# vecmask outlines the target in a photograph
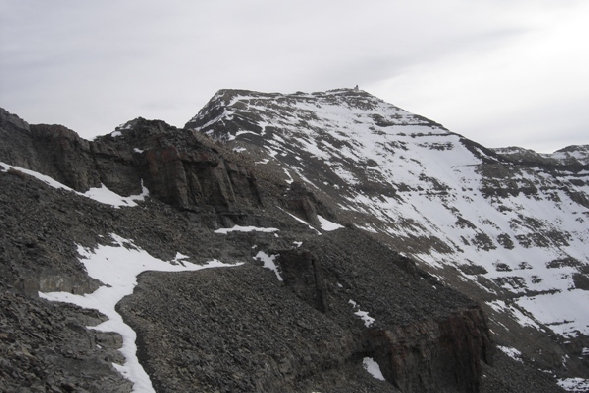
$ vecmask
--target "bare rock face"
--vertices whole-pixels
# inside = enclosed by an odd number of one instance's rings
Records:
[[[326,296],[320,263],[309,251],[289,250],[284,250],[279,253],[278,263],[281,269],[282,276],[286,287],[290,288],[298,297],[302,299],[311,306],[322,312],[327,311]]]
[[[285,198],[288,210],[292,212],[299,217],[303,218],[304,221],[315,224],[319,224],[317,218],[317,208],[320,202],[317,200],[316,196],[299,181],[294,181],[289,188]]]
[[[482,361],[491,361],[487,353],[491,347],[482,311],[478,307],[454,313],[443,320],[427,320],[389,330],[381,330],[370,332],[368,340],[374,347],[375,358],[381,366],[381,370],[387,380],[404,392],[478,392],[482,383],[481,378]]]
[[[91,188],[104,185],[113,191],[125,196],[142,193],[142,184],[150,189],[151,194],[164,202],[181,209],[199,209],[203,206],[212,206],[220,210],[229,211],[245,207],[256,208],[262,205],[255,178],[246,168],[226,161],[213,149],[200,143],[193,133],[172,127],[161,121],[149,121],[139,117],[107,135],[90,142],[82,139],[73,131],[59,125],[29,125],[13,115],[5,114],[3,133],[11,144],[11,148],[0,151],[0,160],[10,165],[26,167],[48,175],[73,189],[84,192]]]

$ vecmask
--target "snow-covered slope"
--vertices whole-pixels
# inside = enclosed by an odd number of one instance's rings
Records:
[[[228,144],[234,151],[251,157],[260,165],[278,168],[284,175],[285,188],[295,180],[337,209],[332,212],[342,222],[350,222],[384,240],[397,250],[421,262],[429,271],[487,304],[492,328],[499,338],[541,364],[560,363],[574,371],[587,366],[587,355],[582,348],[588,346],[589,323],[589,150],[587,146],[569,147],[551,155],[543,155],[517,148],[491,150],[450,131],[439,124],[386,103],[362,91],[341,89],[318,93],[272,94],[222,89],[185,127],[210,135]],[[515,341],[523,335],[510,332],[513,322],[525,332],[527,328],[559,345],[540,348],[532,341]],[[576,367],[563,356],[567,353],[576,355]]]

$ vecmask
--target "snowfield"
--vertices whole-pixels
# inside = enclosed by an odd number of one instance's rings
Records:
[[[500,296],[501,290],[516,294],[514,303],[492,308],[512,318],[524,326],[546,325],[556,333],[565,336],[588,333],[589,302],[587,292],[575,289],[573,277],[583,265],[589,265],[589,211],[563,188],[588,196],[589,173],[585,171],[572,172],[565,168],[547,172],[533,166],[515,166],[503,158],[525,154],[561,162],[573,159],[584,165],[588,162],[588,151],[563,151],[544,156],[518,148],[488,150],[467,142],[460,136],[427,119],[410,113],[362,92],[341,89],[326,92],[293,94],[237,93],[226,100],[221,92],[212,100],[222,111],[216,118],[194,128],[226,141],[224,125],[245,113],[256,116],[249,129],[242,124],[232,139],[241,146],[255,144],[282,165],[287,184],[298,180],[333,197],[342,210],[354,217],[354,224],[373,233],[389,236],[403,253],[436,270],[449,266],[457,267],[460,279],[471,282],[492,296]],[[414,249],[410,246],[419,238],[426,245],[432,237],[447,248]],[[342,227],[318,216],[323,232]],[[477,275],[464,274],[460,267],[478,266],[484,269]],[[482,285],[478,276],[488,280],[493,285]],[[204,110],[191,121],[206,117]],[[377,185],[375,193],[365,184]]]

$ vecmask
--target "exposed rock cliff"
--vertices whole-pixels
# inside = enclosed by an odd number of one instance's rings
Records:
[[[3,144],[2,157],[6,164],[24,167],[43,173],[76,190],[84,192],[91,188],[105,186],[112,191],[124,196],[141,193],[142,183],[150,190],[151,194],[164,202],[181,209],[199,209],[203,206],[209,206],[219,210],[241,209],[262,206],[254,178],[244,167],[227,163],[218,152],[202,143],[202,139],[190,131],[177,129],[161,121],[151,121],[140,118],[127,122],[108,135],[89,141],[82,139],[73,131],[58,125],[29,125],[9,114],[3,112],[1,121],[2,137],[11,143]]]

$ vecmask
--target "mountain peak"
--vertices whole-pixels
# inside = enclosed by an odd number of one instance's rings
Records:
[[[589,321],[579,313],[570,313],[558,304],[581,304],[587,300],[585,277],[589,254],[585,245],[589,240],[585,222],[589,211],[587,157],[587,147],[568,147],[548,156],[520,148],[488,149],[455,133],[428,119],[408,112],[364,92],[350,89],[337,89],[324,92],[284,94],[273,93],[235,92],[225,101],[214,97],[185,127],[207,134],[231,149],[252,158],[258,167],[272,167],[288,190],[300,183],[327,206],[336,207],[335,215],[340,222],[349,222],[371,233],[392,248],[413,258],[430,273],[444,278],[474,298],[483,300],[493,327],[512,346],[522,347],[522,331],[531,328],[539,334],[547,328],[561,338],[582,341],[589,333]],[[542,353],[530,349],[526,355],[549,363],[544,353],[552,350],[545,347]],[[311,214],[301,208],[300,216],[309,222]]]
[[[327,91],[310,93],[298,92],[290,94],[272,93],[264,93],[245,90],[221,90],[191,119],[185,124],[186,128],[205,132],[217,139],[231,141],[242,128],[263,135],[266,130],[277,129],[311,133],[322,128],[339,128],[339,132],[371,130],[377,133],[389,126],[398,125],[409,125],[424,126],[448,132],[444,127],[422,116],[413,114],[385,102],[362,90],[348,89],[336,89]],[[224,127],[233,123],[233,127]],[[222,127],[216,130],[214,125]]]

